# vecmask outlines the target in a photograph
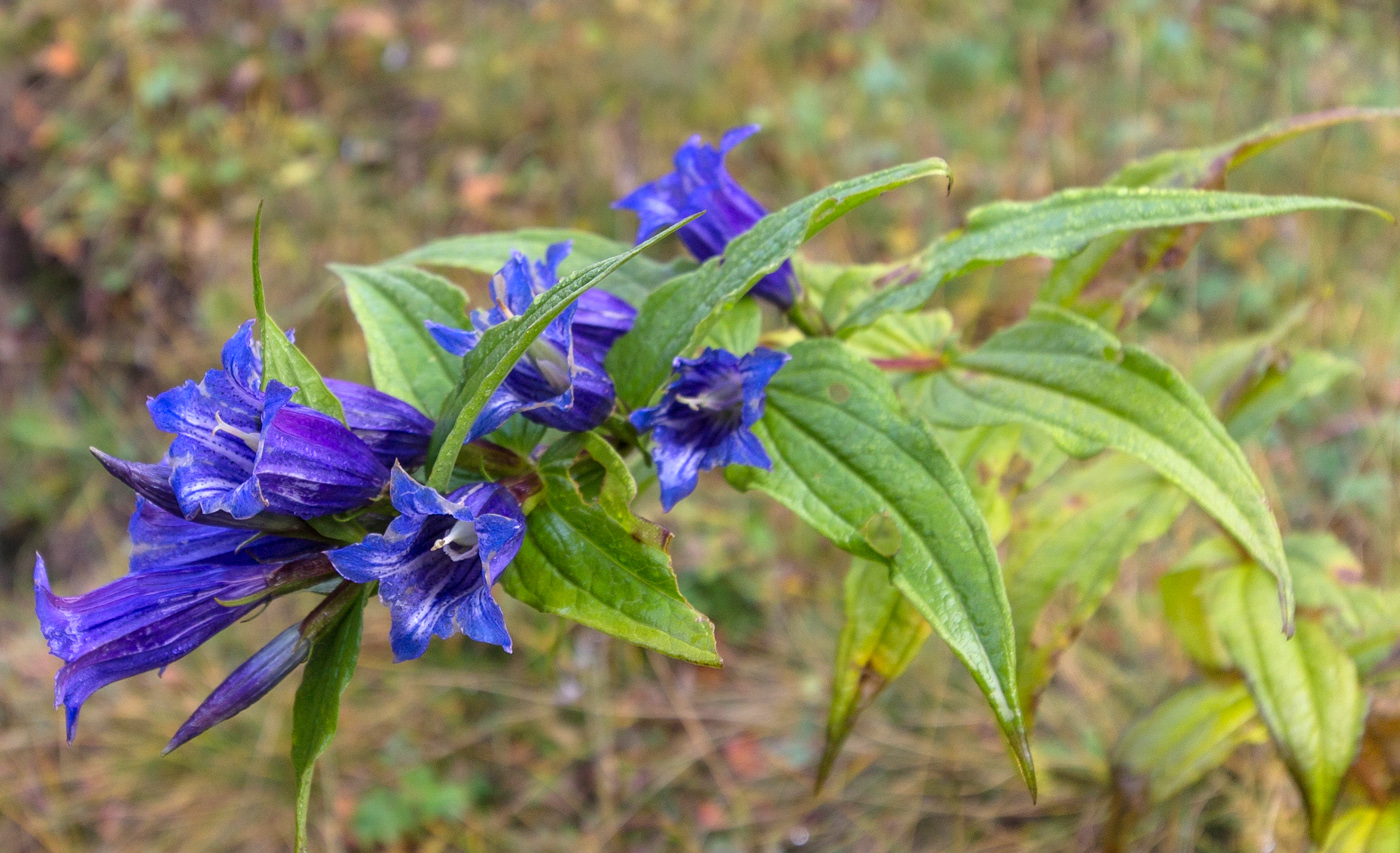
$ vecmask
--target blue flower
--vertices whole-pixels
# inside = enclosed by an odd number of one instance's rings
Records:
[[[668,511],[696,488],[699,471],[737,463],[771,470],[771,461],[751,428],[764,414],[767,383],[790,357],[786,354],[759,347],[741,358],[725,350],[707,349],[696,359],[677,358],[673,364],[677,375],[657,406],[635,411],[630,420],[640,431],[652,431],[654,444],[652,453],[660,482],[662,507]]]
[[[373,388],[340,379],[325,378],[325,385],[341,402],[346,418],[346,425],[353,434],[365,443],[384,467],[391,468],[397,462],[407,468],[417,467],[425,460],[434,422],[411,405],[397,398]]]
[[[730,175],[724,165],[724,158],[730,150],[760,129],[756,124],[732,128],[724,134],[718,148],[705,144],[699,135],[692,136],[674,155],[675,171],[641,187],[615,203],[612,207],[633,210],[639,215],[637,239],[639,243],[688,216],[705,211],[704,215],[679,229],[679,237],[696,259],[702,261],[723,254],[730,241],[750,228],[768,211]],[[790,262],[785,262],[780,268],[761,279],[751,288],[751,293],[785,310],[793,304],[798,284]]]
[[[289,627],[237,668],[216,688],[181,726],[161,753],[166,754],[217,724],[229,719],[256,702],[307,659],[313,643],[302,635],[302,625],[298,623]]]
[[[431,488],[419,484],[397,466],[390,481],[391,502],[403,514],[391,522],[384,534],[370,534],[362,542],[327,553],[333,565],[344,578],[357,583],[380,581],[379,596],[391,611],[391,645],[398,661],[418,658],[426,651],[432,634],[445,638],[459,632],[481,642],[496,644],[509,651],[512,644],[500,609],[490,589],[520,548],[525,530],[524,516],[514,498],[502,487],[492,483],[472,483],[444,497]]]
[[[390,474],[381,457],[395,458],[405,432],[432,430],[425,417],[418,423],[401,411],[373,411],[387,396],[372,392],[351,395],[354,402],[371,406],[355,410],[361,429],[380,441],[380,452],[333,417],[289,401],[295,390],[273,380],[261,391],[261,363],[249,320],[223,347],[223,370],[209,370],[201,383],[187,382],[147,402],[156,427],[177,435],[167,455],[171,465],[170,485],[186,518],[222,513],[241,521],[265,512],[308,518],[356,508],[378,497]]]
[[[589,290],[563,311],[541,334],[507,376],[474,423],[466,441],[476,440],[500,427],[511,415],[521,411],[530,420],[564,431],[581,432],[599,426],[614,409],[615,389],[602,364],[614,341],[631,328],[636,310],[620,298],[604,291]],[[473,330],[463,330],[429,321],[425,324],[438,344],[455,355],[464,356],[476,346],[482,332],[526,311],[536,297],[558,283],[558,264],[569,254],[571,242],[550,245],[543,260],[533,263],[518,251],[493,278],[489,287],[494,305],[489,311],[474,310],[471,317]]]
[[[140,497],[130,527],[133,546],[131,573],[85,594],[68,598],[53,594],[42,557],[35,556],[36,613],[51,653],[65,661],[55,680],[55,704],[67,710],[67,736],[71,743],[81,705],[93,692],[110,683],[170,664],[259,607],[282,583],[295,577],[327,575],[329,568],[316,542],[252,534],[248,531],[195,524],[171,514]]]

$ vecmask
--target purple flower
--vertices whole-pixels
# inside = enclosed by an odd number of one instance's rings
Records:
[[[249,707],[265,695],[308,657],[312,646],[311,641],[302,635],[302,626],[299,622],[289,627],[237,668],[216,688],[181,726],[161,753],[166,754],[212,727],[234,716]]]
[[[385,467],[390,468],[397,462],[407,468],[418,467],[425,459],[434,422],[411,405],[377,389],[340,379],[325,378],[326,385],[342,404],[348,429],[366,444]]]
[[[391,502],[403,514],[392,522],[384,534],[369,534],[363,542],[327,553],[340,575],[355,583],[380,582],[379,596],[391,610],[391,644],[398,662],[419,657],[426,651],[432,634],[445,638],[460,632],[476,640],[511,649],[511,641],[491,588],[522,545],[525,523],[520,507],[505,489],[493,483],[469,484],[446,497],[414,481],[401,467],[395,467],[390,485]]]
[[[280,580],[305,568],[317,573],[325,559],[306,560],[320,548],[315,542],[271,536],[254,538],[248,531],[194,524],[171,514],[140,497],[130,527],[133,544],[131,573],[88,593],[70,598],[53,594],[42,557],[35,556],[36,613],[51,653],[65,661],[55,680],[56,705],[67,709],[67,736],[72,741],[80,706],[93,692],[110,683],[170,664],[260,606]]]
[[[147,402],[156,427],[177,435],[167,455],[171,467],[170,484],[185,517],[225,513],[235,519],[249,519],[263,512],[309,518],[359,507],[377,497],[388,479],[388,470],[372,447],[333,417],[289,401],[295,390],[273,380],[264,391],[260,389],[261,365],[250,320],[224,345],[222,370],[209,370],[201,383],[187,382]],[[362,429],[368,422],[376,435],[398,436],[372,416],[360,412]],[[371,399],[373,395],[356,395],[356,399]]]
[[[507,376],[472,426],[467,442],[491,433],[518,411],[533,421],[564,431],[583,432],[602,424],[614,407],[615,389],[602,364],[614,341],[631,328],[636,310],[620,298],[604,291],[589,290],[563,311],[541,334]],[[462,330],[429,321],[425,324],[439,345],[455,355],[464,356],[476,346],[482,332],[528,310],[536,297],[558,283],[557,267],[570,251],[569,241],[549,246],[544,260],[532,264],[526,256],[516,251],[489,284],[494,306],[488,311],[475,310],[470,317],[474,330]]]
[[[696,488],[699,471],[737,463],[771,470],[771,460],[750,427],[764,415],[767,384],[790,356],[761,347],[740,358],[725,350],[707,349],[696,359],[676,358],[674,365],[677,375],[657,406],[638,410],[631,415],[631,421],[640,431],[653,431],[654,448],[652,452],[660,483],[663,508],[667,511]]]
[[[724,134],[718,148],[705,144],[699,135],[692,136],[674,155],[675,171],[641,187],[615,203],[612,207],[634,210],[639,216],[637,243],[688,217],[704,210],[706,214],[679,229],[679,237],[696,259],[702,261],[723,254],[730,241],[750,228],[768,211],[730,175],[724,165],[724,158],[730,150],[759,130],[758,124],[732,128]],[[790,262],[785,262],[781,267],[758,281],[751,290],[752,294],[785,310],[793,304],[798,284]]]
[[[140,496],[129,526],[132,543],[130,573],[86,594],[69,598],[52,593],[42,557],[35,556],[36,613],[51,653],[65,661],[55,681],[56,706],[66,707],[68,738],[71,742],[81,704],[96,690],[115,681],[170,664],[261,605],[272,588],[296,576],[325,574],[329,568],[316,542],[193,523],[171,513]]]
[[[278,565],[319,550],[321,546],[314,540],[272,535],[260,535],[254,531],[196,523],[176,515],[138,495],[135,510],[127,527],[131,542],[130,570],[131,574],[143,574],[187,565]]]

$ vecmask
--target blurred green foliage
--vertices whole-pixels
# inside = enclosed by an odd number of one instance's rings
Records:
[[[634,223],[607,203],[662,170],[682,138],[756,120],[766,131],[733,156],[732,169],[771,207],[838,179],[929,155],[949,160],[954,186],[897,193],[842,220],[812,246],[812,258],[876,263],[910,254],[976,203],[1098,182],[1128,159],[1160,149],[1218,142],[1271,118],[1339,105],[1400,104],[1400,9],[1367,0],[996,0],[975,4],[839,0],[383,3],[15,0],[0,4],[0,584],[16,592],[0,611],[0,757],[0,849],[82,849],[266,849],[285,845],[281,822],[246,819],[285,801],[286,692],[170,761],[153,759],[183,709],[153,710],[143,682],[115,687],[89,710],[93,748],[56,753],[58,718],[45,707],[50,675],[27,602],[31,553],[41,546],[68,590],[120,572],[129,495],[101,474],[85,447],[154,459],[165,445],[141,411],[142,398],[199,373],[251,306],[248,260],[256,204],[265,202],[263,268],[272,307],[324,372],[365,379],[362,345],[326,262],[373,262],[449,233],[541,224],[580,227],[627,239]],[[338,748],[346,753],[315,830],[330,844],[446,849],[610,849],[631,844],[628,826],[663,849],[852,848],[858,839],[889,839],[889,849],[1004,847],[1081,850],[1104,817],[1093,804],[1107,774],[1107,743],[1185,668],[1181,654],[1140,616],[1135,579],[1087,629],[1039,713],[1048,786],[1038,812],[1012,786],[974,689],[941,652],[924,654],[883,700],[847,760],[867,771],[817,802],[808,796],[845,562],[783,514],[772,542],[752,500],[710,489],[675,514],[691,536],[674,558],[689,596],[715,619],[729,673],[697,676],[522,612],[518,655],[508,663],[451,643],[413,676],[379,664],[388,654],[373,644]],[[1400,540],[1400,363],[1400,259],[1392,226],[1316,215],[1211,228],[1188,263],[1138,284],[1152,346],[1184,370],[1211,344],[1268,327],[1299,302],[1311,305],[1295,340],[1355,359],[1366,372],[1292,412],[1259,443],[1279,514],[1300,527],[1333,530],[1362,557],[1369,578],[1393,581]],[[1230,188],[1341,195],[1400,211],[1400,126],[1348,127],[1290,143],[1239,170]],[[1258,758],[1141,827],[1140,835],[1222,850],[1301,840],[1306,829],[1275,817],[1287,780],[1280,766]],[[1027,260],[960,279],[937,299],[975,339],[1023,312],[1042,270]],[[224,640],[167,675],[172,693],[191,705],[257,638]],[[250,744],[248,767],[207,767]],[[1149,570],[1171,562],[1154,551],[1136,561]]]

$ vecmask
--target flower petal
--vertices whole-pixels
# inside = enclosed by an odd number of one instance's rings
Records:
[[[193,565],[244,565],[279,564],[319,551],[322,547],[312,540],[264,535],[256,531],[195,523],[170,513],[142,497],[138,497],[136,507],[127,529],[132,543],[130,572],[139,574]]]
[[[702,261],[723,254],[729,242],[749,229],[767,213],[766,209],[730,175],[723,163],[728,152],[759,129],[756,124],[729,129],[722,137],[718,148],[708,145],[696,134],[676,151],[673,159],[674,171],[634,191],[612,206],[636,211],[639,217],[638,242],[691,215],[704,211],[705,215],[683,226],[677,235],[696,259]],[[749,292],[785,310],[792,306],[798,287],[796,277],[789,263],[760,280]]]
[[[445,638],[457,632],[510,649],[510,639],[499,610],[489,589],[521,546],[525,519],[514,499],[500,485],[485,483],[469,484],[446,499],[397,470],[391,487],[392,501],[404,514],[392,522],[384,534],[370,534],[360,543],[329,552],[328,556],[340,575],[359,583],[378,580],[380,599],[391,610],[391,645],[399,662],[423,655],[433,634]],[[454,535],[454,526],[471,521],[476,550],[453,558],[450,548],[438,544]]]
[[[328,378],[325,383],[342,404],[349,429],[366,444],[385,467],[391,467],[397,461],[411,468],[422,464],[434,426],[434,422],[411,405],[388,394],[357,383]]]
[[[253,479],[267,509],[273,512],[309,518],[357,508],[375,499],[389,480],[389,472],[368,446],[335,418],[313,409],[274,398],[275,393],[285,388],[274,380],[268,387],[268,404],[264,411],[261,446],[254,466]]]
[[[53,594],[42,558],[35,556],[36,614],[52,653],[66,662],[55,679],[56,706],[66,707],[68,738],[71,743],[81,703],[96,690],[115,681],[167,665],[186,654],[257,607],[260,602],[225,607],[220,601],[247,598],[266,588],[265,568],[200,566],[123,577],[86,594],[70,598]]]

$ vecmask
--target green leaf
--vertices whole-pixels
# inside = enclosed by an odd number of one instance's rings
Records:
[[[506,420],[502,426],[486,437],[488,440],[512,450],[523,457],[528,457],[544,440],[549,429],[547,426],[531,421],[518,412]]]
[[[1165,621],[1189,657],[1203,669],[1224,671],[1231,668],[1232,662],[1224,645],[1208,616],[1199,591],[1206,570],[1200,567],[1185,567],[1175,569],[1163,575],[1159,581]]]
[[[727,309],[720,312],[705,338],[704,345],[727,350],[738,355],[743,355],[753,350],[758,344],[762,329],[762,313],[757,298],[742,298]]]
[[[563,310],[583,293],[650,246],[697,217],[692,216],[660,232],[650,239],[615,257],[594,264],[564,277],[555,285],[538,296],[527,311],[483,332],[477,344],[464,361],[462,378],[444,406],[432,437],[428,457],[432,462],[428,485],[441,492],[447,489],[458,448],[465,439],[473,423],[492,395],[530,345]]]
[[[1384,807],[1363,806],[1350,809],[1335,820],[1320,853],[1392,853],[1400,848],[1400,803],[1392,803]]]
[[[349,304],[365,336],[372,377],[376,388],[405,401],[431,416],[437,413],[461,376],[462,358],[449,353],[434,342],[425,325],[426,319],[458,328],[465,323],[466,294],[454,284],[439,276],[408,266],[356,266],[336,264],[329,268],[343,280]]]
[[[697,664],[721,667],[710,620],[690,606],[680,591],[666,550],[669,534],[659,527],[632,514],[629,507],[637,489],[623,460],[605,441],[593,434],[563,438],[540,460],[545,494],[528,519],[526,542],[501,579],[504,589],[512,596],[544,612],[560,615],[615,637]],[[583,448],[606,470],[597,503],[586,503],[568,472]]]
[[[1023,427],[1014,425],[982,426],[960,431],[934,430],[934,437],[961,471],[987,524],[993,545],[1000,544],[1009,532],[1012,525],[1011,497],[1002,491],[1002,481],[1021,450]]]
[[[953,323],[951,314],[945,309],[885,315],[868,327],[860,329],[846,339],[847,345],[857,354],[875,361],[886,369],[901,370],[929,370],[941,364],[942,350],[952,337]]]
[[[307,846],[307,818],[315,762],[329,746],[336,732],[341,696],[352,677],[357,663],[362,634],[363,608],[369,594],[369,586],[361,586],[351,591],[355,597],[335,624],[328,626],[314,641],[294,702],[291,752],[297,787],[296,814],[296,850],[301,853]]]
[[[1259,374],[1262,368],[1276,361],[1280,353],[1280,346],[1285,337],[1305,321],[1312,305],[1305,301],[1294,306],[1265,331],[1244,337],[1221,342],[1207,348],[1192,365],[1189,376],[1191,383],[1206,399],[1218,402],[1227,400],[1235,393],[1232,389],[1240,387]]]
[[[817,789],[823,785],[857,718],[883,689],[906,669],[933,629],[909,601],[890,581],[890,568],[887,564],[855,559],[846,577],[844,600],[846,620],[839,642],[833,677],[832,698],[827,725],[826,742],[817,776]]]
[[[541,258],[551,244],[572,240],[572,253],[561,263],[560,274],[565,275],[627,252],[631,246],[587,231],[555,228],[527,228],[520,230],[456,236],[435,241],[387,261],[385,265],[411,265],[462,268],[489,275],[498,271],[510,257],[512,251],[519,251],[532,258]],[[618,295],[635,305],[640,305],[650,293],[666,281],[685,270],[687,262],[666,264],[639,255],[625,270],[618,271],[602,288]]]
[[[922,425],[906,416],[884,375],[874,366],[855,357],[837,340],[822,339],[803,341],[791,349],[792,361],[776,374],[769,387],[766,413],[755,429],[773,461],[772,471],[733,466],[726,473],[738,487],[756,487],[779,501],[844,550],[870,560],[888,559],[894,583],[963,661],[988,700],[1028,786],[1035,792],[1034,772],[1022,712],[1016,698],[1014,634],[1000,568],[984,521],[963,475]]]
[[[1036,698],[1048,683],[1061,653],[1071,644],[1111,590],[1118,577],[1120,565],[1142,545],[1165,534],[1185,508],[1186,496],[1148,467],[1124,455],[1105,456],[1047,486],[1025,510],[1023,528],[1012,538],[1004,572],[1016,629],[1019,686],[1024,708],[1033,710]]]
[[[1227,142],[1197,148],[1166,151],[1129,163],[1117,172],[1107,183],[1125,187],[1182,185],[1197,186],[1216,185],[1231,170],[1257,155],[1302,134],[1351,122],[1400,117],[1400,108],[1378,108],[1344,107],[1295,116],[1265,124]]]
[[[1224,763],[1238,747],[1247,743],[1262,743],[1269,737],[1246,687],[1241,681],[1227,683],[1209,682],[1188,686],[1174,693],[1126,729],[1114,751],[1115,779],[1120,789],[1132,790],[1145,781],[1150,802],[1161,802],[1184,790]]]
[[[881,283],[893,283],[901,280],[902,276],[918,272],[915,268],[907,265],[887,264],[848,265],[808,261],[796,256],[793,260],[794,269],[803,288],[803,296],[820,314],[824,322],[833,328],[839,325],[851,308],[868,298]]]
[[[1357,618],[1358,628],[1352,631],[1344,625],[1334,632],[1349,653],[1356,661],[1361,672],[1371,676],[1384,664],[1394,665],[1395,661],[1392,656],[1400,639],[1400,589],[1392,588],[1380,589],[1363,585],[1347,587],[1348,599]]]
[[[272,318],[266,308],[264,287],[260,272],[260,229],[261,203],[255,216],[252,265],[255,309],[261,345],[263,390],[272,379],[297,389],[291,400],[346,421],[341,403],[328,388],[317,370],[292,342]]]
[[[1197,189],[1223,189],[1226,175],[1237,166],[1274,146],[1303,133],[1353,121],[1400,117],[1400,109],[1373,109],[1348,107],[1307,114],[1267,124],[1228,142],[1206,147],[1162,152],[1126,165],[1104,183],[1118,187],[1193,187]],[[1073,302],[1113,255],[1129,241],[1133,231],[1121,231],[1095,239],[1079,253],[1056,263],[1040,295],[1041,300],[1067,306]],[[1134,261],[1138,271],[1150,270],[1172,253],[1183,260],[1195,240],[1180,227],[1152,236]]]
[[[1292,533],[1284,538],[1284,547],[1295,582],[1299,607],[1328,612],[1335,616],[1344,634],[1356,635],[1364,629],[1351,591],[1364,579],[1364,566],[1350,549],[1330,533]]]
[[[1299,621],[1296,635],[1290,640],[1283,635],[1269,575],[1252,564],[1209,577],[1202,592],[1210,618],[1236,667],[1240,670],[1280,753],[1303,794],[1314,839],[1320,841],[1326,833],[1341,782],[1358,749],[1367,703],[1353,662],[1321,626],[1309,621]]]
[[[1303,401],[1322,394],[1343,377],[1359,375],[1362,369],[1356,363],[1321,350],[1306,349],[1297,351],[1270,364],[1249,384],[1248,388],[1226,401],[1222,417],[1231,435],[1240,440],[1262,436],[1284,414]]]
[[[685,354],[703,338],[720,310],[736,302],[763,276],[774,271],[807,240],[847,212],[888,191],[921,178],[948,174],[945,161],[933,157],[833,184],[761,219],[729,244],[723,256],[710,259],[694,272],[671,280],[654,292],[641,307],[632,330],[616,342],[605,364],[616,385],[619,399],[632,409],[643,406],[671,373],[673,358]]]
[[[956,369],[931,376],[923,392],[934,397],[919,410],[951,427],[1017,422],[1040,426],[1069,450],[1108,446],[1137,457],[1187,493],[1278,578],[1279,598],[1287,626],[1292,624],[1293,594],[1279,532],[1262,488],[1239,448],[1201,398],[1171,366],[1139,347],[1124,344],[1091,321],[1058,307],[1037,305],[1026,321],[997,333],[979,349],[956,360]]]
[[[1117,232],[1278,215],[1308,210],[1365,210],[1390,218],[1386,213],[1368,205],[1341,199],[1308,196],[1266,195],[1186,189],[1109,187],[1067,189],[1033,202],[998,201],[971,211],[965,228],[948,235],[925,251],[922,275],[912,283],[882,290],[856,308],[844,322],[841,330],[850,331],[872,323],[886,313],[919,309],[943,282],[986,265],[1033,254],[1058,260],[1072,256],[1095,238]]]

